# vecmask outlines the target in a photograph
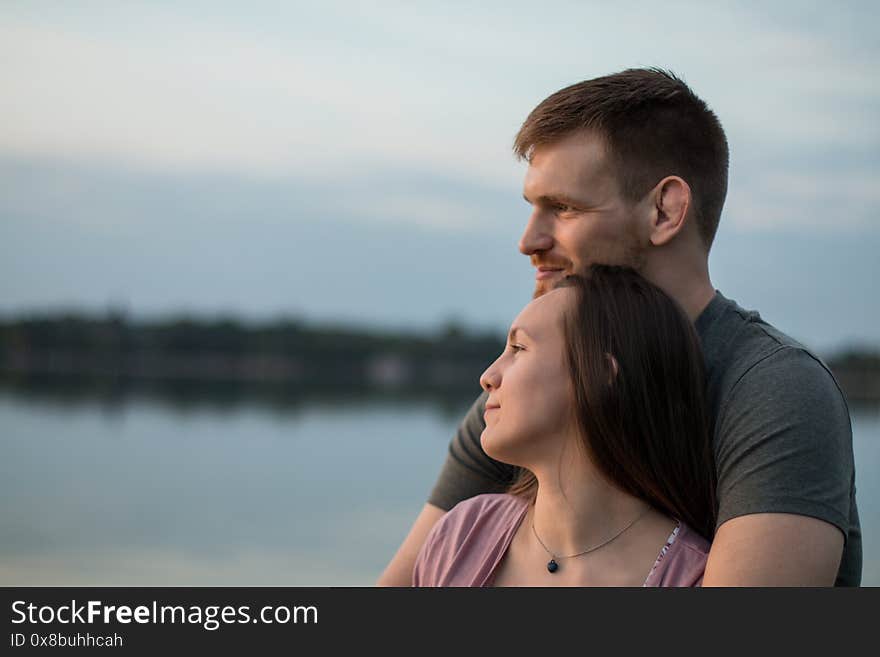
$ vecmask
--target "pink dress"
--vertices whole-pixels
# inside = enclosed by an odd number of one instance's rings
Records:
[[[426,587],[476,587],[491,586],[493,574],[502,559],[529,507],[524,499],[507,494],[483,494],[461,502],[446,514],[430,531],[415,563],[413,577],[413,586]],[[701,585],[710,543],[680,521],[661,550],[643,585],[647,587],[689,587]]]

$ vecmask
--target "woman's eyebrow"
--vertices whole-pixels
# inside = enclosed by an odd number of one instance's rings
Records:
[[[527,338],[531,338],[526,331],[520,327],[514,325],[511,329],[508,335],[508,342],[513,342],[520,333]]]

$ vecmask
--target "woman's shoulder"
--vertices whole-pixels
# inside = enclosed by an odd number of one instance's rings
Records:
[[[504,529],[524,512],[528,504],[524,499],[505,493],[500,494],[482,494],[462,501],[445,514],[435,526],[436,531],[457,542],[461,542],[478,533],[485,533],[494,529]]]
[[[415,585],[453,585],[481,577],[499,548],[504,545],[507,536],[516,526],[528,507],[528,503],[521,498],[506,494],[482,494],[460,502],[442,517],[430,531],[417,558],[415,576]]]
[[[710,542],[694,530],[684,523],[680,523],[679,540],[683,548],[696,555],[702,555],[703,558],[707,558],[711,546]]]
[[[520,497],[505,493],[493,493],[489,494],[480,494],[459,503],[448,512],[445,517],[471,517],[489,513],[519,512],[528,506],[528,502]]]
[[[659,554],[644,584],[650,587],[660,586],[665,587],[692,587],[701,585],[710,548],[710,542],[684,523],[680,521],[673,530]]]

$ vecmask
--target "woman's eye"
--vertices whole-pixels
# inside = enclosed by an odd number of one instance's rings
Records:
[[[509,348],[515,353],[524,350],[524,348],[522,345],[518,344],[510,343]]]

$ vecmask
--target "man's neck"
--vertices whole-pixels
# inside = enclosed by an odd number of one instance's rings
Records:
[[[717,293],[708,278],[704,284],[685,290],[677,294],[667,290],[667,293],[674,297],[685,311],[692,322],[695,322],[699,316],[709,304]]]
[[[669,266],[670,258],[661,263],[647,263],[641,273],[649,280],[662,289],[680,304],[693,323],[713,299],[716,292],[709,277],[708,264],[704,261],[696,262],[689,266],[682,266],[678,260],[675,267]]]

